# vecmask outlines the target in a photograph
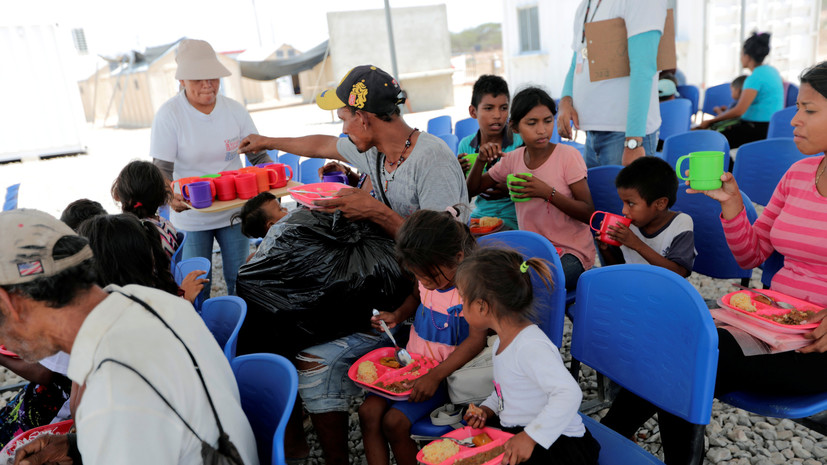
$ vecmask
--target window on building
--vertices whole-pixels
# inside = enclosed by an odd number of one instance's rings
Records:
[[[88,54],[88,49],[84,31],[81,27],[77,29],[72,29],[72,36],[74,45],[79,54],[85,55]]]
[[[283,58],[284,56],[284,51],[282,50],[277,50],[276,53],[277,58]]]
[[[540,36],[539,27],[538,6],[518,9],[518,19],[520,46],[520,53],[536,51],[540,51]]]
[[[293,49],[289,49],[288,52],[288,56],[291,57],[295,56],[295,50]]]

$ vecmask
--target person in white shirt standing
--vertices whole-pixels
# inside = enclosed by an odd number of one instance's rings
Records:
[[[153,122],[151,133],[150,156],[168,180],[242,169],[238,148],[242,138],[258,132],[249,114],[242,104],[219,94],[220,78],[231,75],[230,71],[220,63],[212,47],[206,41],[185,39],[178,46],[176,78],[180,82],[181,92],[160,107]],[[182,259],[203,257],[211,260],[214,240],[219,242],[228,294],[234,295],[237,273],[249,253],[249,240],[241,232],[239,226],[230,224],[230,218],[238,209],[212,213],[197,212],[191,209],[179,192],[174,192],[170,219],[176,229],[187,233]],[[248,155],[252,164],[272,161],[265,151]],[[205,284],[206,296],[210,293],[210,281]]]
[[[574,17],[573,58],[564,84],[558,112],[558,132],[562,137],[573,138],[569,121],[573,122],[575,128],[587,130],[587,137],[584,157],[588,168],[603,165],[627,165],[637,158],[654,155],[658,140],[658,131],[661,124],[658,95],[657,52],[666,17],[666,0],[582,0]],[[586,23],[619,18],[624,19],[627,34],[630,76],[591,82],[589,72],[590,63],[585,30]]]
[[[34,362],[62,351],[70,354],[68,377],[82,388],[76,414],[77,435],[41,436],[18,449],[15,464],[69,463],[80,464],[203,464],[203,449],[216,448],[222,431],[227,435],[245,465],[258,465],[255,437],[240,404],[240,395],[230,365],[209,330],[187,301],[166,292],[137,285],[97,287],[93,253],[86,240],[55,218],[38,210],[19,209],[0,213],[0,230],[4,231],[0,251],[0,340],[24,360]]]

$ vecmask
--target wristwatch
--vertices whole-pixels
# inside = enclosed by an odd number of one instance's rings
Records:
[[[624,147],[628,149],[633,150],[639,147],[642,144],[636,139],[632,138],[625,140],[625,141]]]

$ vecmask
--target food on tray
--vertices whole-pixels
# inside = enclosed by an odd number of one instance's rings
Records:
[[[792,310],[788,313],[775,315],[758,315],[781,324],[790,325],[797,325],[806,324],[816,313],[812,311],[806,311]]]
[[[422,449],[424,461],[433,464],[438,464],[459,453],[459,446],[454,442],[444,438],[443,440],[435,441],[427,445]]]
[[[384,366],[391,368],[400,368],[401,366],[399,362],[394,358],[396,357],[382,357],[379,359],[379,363]]]
[[[468,414],[481,416],[485,413],[484,412],[483,410],[472,403],[468,406],[467,412]]]
[[[377,380],[378,376],[375,364],[370,361],[365,361],[358,364],[357,374],[357,378],[361,381],[369,384],[373,384]]]
[[[412,387],[403,380],[395,382],[386,384],[382,382],[379,382],[375,384],[376,387],[395,393],[402,393],[408,391]]]
[[[752,298],[753,302],[758,302],[767,305],[772,305],[772,303],[769,298],[759,295],[757,295]]]
[[[488,443],[492,442],[493,440],[487,433],[483,432],[483,433],[477,435],[472,438],[472,442],[477,446],[481,446]]]
[[[478,224],[480,228],[494,227],[498,225],[500,221],[500,219],[495,217],[483,217],[479,219],[479,223]]]
[[[730,305],[749,312],[756,312],[756,307],[752,304],[749,294],[742,292],[740,292],[733,295],[730,299]]]
[[[495,458],[504,452],[504,445],[494,447],[487,451],[481,452],[472,456],[454,461],[453,465],[481,465]]]

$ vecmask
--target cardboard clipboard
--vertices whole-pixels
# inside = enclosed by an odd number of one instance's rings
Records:
[[[590,82],[594,82],[621,77],[629,76],[630,70],[628,51],[628,40],[624,18],[615,18],[608,20],[593,22],[584,24],[588,55],[588,61]],[[663,33],[660,40],[657,57],[657,70],[676,69],[675,29],[673,10],[668,8]]]

